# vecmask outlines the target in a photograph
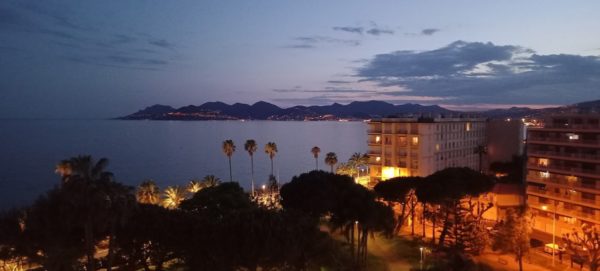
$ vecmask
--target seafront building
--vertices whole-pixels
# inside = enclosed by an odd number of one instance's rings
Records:
[[[371,120],[368,124],[368,150],[371,185],[379,181],[401,176],[426,176],[448,167],[468,167],[478,171],[482,169],[484,152],[476,151],[485,145],[485,131],[486,123],[484,118],[427,118],[421,117],[419,118],[386,118]]]
[[[600,225],[600,114],[588,114],[586,115],[568,115],[552,116],[546,119],[540,127],[528,127],[527,152],[527,203],[535,214],[534,229],[551,234],[553,233],[553,219],[556,224],[554,234],[559,237],[583,223]]]

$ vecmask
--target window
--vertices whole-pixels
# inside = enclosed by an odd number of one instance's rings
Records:
[[[569,140],[579,140],[579,135],[577,134],[571,133],[567,133],[567,136]]]
[[[380,136],[376,136],[375,141],[377,143],[379,143],[381,139]]]
[[[544,158],[539,158],[538,161],[538,166],[542,166],[547,167],[548,165],[548,161],[549,163],[548,159]]]
[[[469,122],[467,122],[465,126],[465,131],[470,131],[471,129],[471,123]]]
[[[412,145],[414,146],[418,145],[419,142],[418,137],[414,136],[416,137],[412,137]]]
[[[543,172],[539,172],[540,177],[543,178],[548,178],[550,177],[550,173],[547,171]]]
[[[380,162],[381,161],[381,157],[377,156],[379,157],[376,157],[376,162]]]

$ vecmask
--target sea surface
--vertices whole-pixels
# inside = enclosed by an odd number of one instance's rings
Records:
[[[223,140],[232,139],[238,147],[232,158],[233,179],[246,188],[250,189],[250,158],[243,146],[247,139],[257,140],[258,149],[254,156],[256,186],[264,184],[270,173],[270,161],[264,151],[264,146],[268,141],[276,142],[279,151],[274,159],[274,173],[282,183],[287,182],[294,176],[314,169],[316,165],[310,149],[315,145],[320,147],[319,168],[328,169],[322,160],[327,152],[335,152],[340,162],[346,161],[353,152],[367,152],[367,125],[361,122],[235,121],[134,121],[112,120],[0,120],[0,209],[29,204],[46,191],[59,184],[60,179],[54,172],[55,165],[61,160],[82,154],[89,154],[98,159],[104,157],[109,159],[108,171],[113,172],[117,181],[134,186],[147,179],[152,179],[162,188],[173,185],[185,185],[192,179],[214,174],[223,181],[229,181],[229,171],[227,159],[221,149]]]

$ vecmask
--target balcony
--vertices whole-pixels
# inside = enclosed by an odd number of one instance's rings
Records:
[[[566,138],[547,137],[533,136],[529,136],[528,141],[528,143],[533,144],[551,144],[574,145],[589,146],[593,147],[597,147],[600,145],[600,141],[598,140],[591,140],[581,139],[573,140]]]
[[[594,222],[600,225],[600,216],[597,209],[594,213],[591,213],[582,211],[581,207],[576,206],[572,209],[564,208],[564,204],[558,204],[555,209],[551,202],[547,204],[541,203],[527,202],[529,206],[535,209],[546,212],[551,215],[554,211],[559,215],[570,217],[576,217],[580,219],[582,218],[588,220],[595,220],[591,222]]]
[[[574,160],[582,160],[587,162],[591,162],[600,163],[600,154],[595,154],[573,153],[564,152],[548,151],[544,151],[532,149],[533,150],[528,150],[528,154],[532,156],[546,157],[551,158],[563,159]]]
[[[577,167],[569,167],[558,165],[551,165],[547,166],[539,165],[535,163],[527,163],[527,168],[543,171],[555,172],[566,175],[574,175],[572,174],[590,176],[593,178],[600,178],[600,170],[596,169],[585,169]]]
[[[574,181],[573,179],[569,180],[569,177],[565,176],[555,175],[548,178],[543,178],[538,174],[530,173],[526,175],[528,180],[541,183],[556,184],[565,188],[578,188],[589,191],[589,192],[593,191],[600,190],[600,182],[594,181],[595,184],[588,184],[576,179]]]
[[[368,133],[371,134],[380,134],[382,133],[382,129],[378,128],[371,128],[373,129],[368,129]]]

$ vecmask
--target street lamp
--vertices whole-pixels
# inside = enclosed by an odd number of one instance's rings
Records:
[[[419,248],[420,252],[420,269],[423,270],[423,261],[424,256],[423,251],[424,253],[424,247],[421,247]]]
[[[555,239],[556,237],[555,230],[556,232],[556,205],[554,206],[552,229],[552,266],[556,265],[555,264],[555,250],[559,249]],[[542,205],[542,210],[547,211],[548,207],[546,205]]]

